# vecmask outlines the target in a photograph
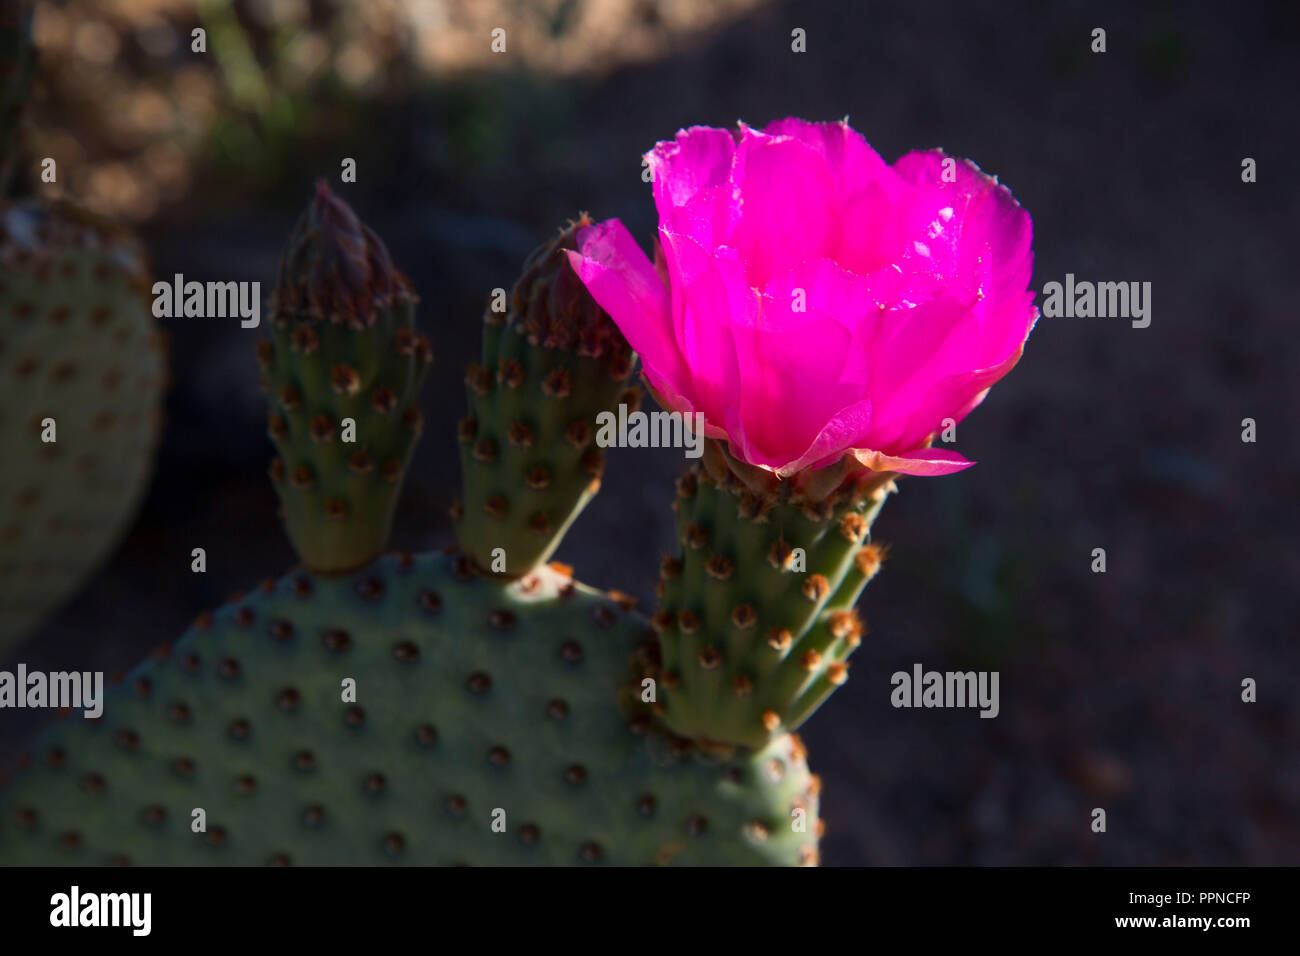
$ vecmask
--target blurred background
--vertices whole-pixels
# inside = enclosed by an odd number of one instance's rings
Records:
[[[453,423],[465,412],[461,370],[478,353],[480,318],[491,288],[510,287],[527,252],[579,209],[621,218],[647,246],[656,221],[640,154],[684,125],[848,117],[889,162],[912,148],[942,147],[1000,176],[1035,219],[1035,289],[1065,278],[1153,283],[1151,327],[1116,319],[1041,319],[1019,367],[959,429],[957,448],[980,464],[955,478],[904,480],[875,528],[891,557],[859,605],[871,628],[847,683],[802,732],[823,785],[826,864],[1300,864],[1300,526],[1297,418],[1300,300],[1295,109],[1300,6],[1285,4],[1092,3],[973,0],[960,4],[742,0],[40,0],[34,31],[41,58],[28,152],[56,158],[66,192],[138,231],[160,277],[273,282],[281,246],[320,175],[380,234],[421,295],[420,320],[435,344],[435,370],[422,398],[428,424],[399,511],[393,545],[416,551],[445,544],[459,479]],[[234,321],[164,320],[172,355],[166,426],[151,491],[125,543],[84,590],[6,660],[41,669],[124,669],[234,592],[281,573],[295,560],[277,523],[251,331]],[[649,609],[659,556],[672,547],[668,507],[682,458],[671,450],[612,453],[603,489],[559,554],[589,583],[635,593]],[[929,669],[983,668],[1001,672],[1001,714],[891,708],[889,675],[919,662]],[[20,710],[6,714],[0,764],[7,766],[50,715]],[[207,548],[207,574],[189,572],[191,548]],[[357,160],[357,183],[338,182],[342,158]],[[208,53],[190,52],[191,29],[207,30]],[[1094,806],[1107,808],[1108,832],[1088,828]],[[1242,158],[1258,161],[1258,183],[1241,182]],[[1094,27],[1107,30],[1107,53],[1089,52]],[[1242,418],[1257,420],[1258,443],[1241,442]],[[1240,701],[1243,678],[1258,681],[1258,703]],[[1107,549],[1107,574],[1090,571],[1095,547]],[[506,29],[506,53],[490,50],[495,27]],[[791,52],[793,29],[806,31],[806,53]]]

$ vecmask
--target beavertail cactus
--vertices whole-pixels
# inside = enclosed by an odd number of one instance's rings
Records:
[[[150,310],[148,270],[142,248],[127,232],[69,204],[30,200],[0,203],[0,445],[7,450],[0,474],[0,659],[50,611],[69,597],[112,551],[133,515],[146,487],[160,428],[165,371],[164,347]],[[21,4],[11,4],[0,17],[0,143],[6,162],[2,181],[15,154],[16,116],[28,84],[30,56]]]
[[[656,176],[663,254],[656,269],[619,225],[578,219],[531,256],[510,300],[488,308],[483,358],[467,375],[471,413],[459,426],[465,488],[453,514],[460,545],[435,554],[379,556],[415,433],[410,416],[430,350],[413,325],[410,289],[375,236],[321,186],[291,241],[275,297],[275,341],[260,347],[280,463],[272,471],[303,566],[206,615],[108,694],[100,720],[73,719],[50,731],[0,798],[0,858],[13,863],[187,863],[812,864],[819,858],[819,785],[793,732],[847,676],[847,659],[866,631],[853,606],[884,557],[869,528],[901,471],[944,473],[958,462],[953,453],[928,447],[943,418],[963,416],[1018,355],[1034,315],[1020,288],[1029,220],[1002,189],[965,166],[951,186],[926,181],[925,162],[898,181],[848,126],[781,123],[764,132],[689,131],[661,147]],[[680,479],[675,505],[682,552],[665,558],[654,619],[641,617],[622,593],[593,591],[547,559],[599,483],[602,460],[594,422],[637,400],[630,346],[639,350],[649,384],[669,409],[704,414],[703,457]],[[838,218],[810,240],[767,192],[780,184],[793,196],[814,195]],[[874,240],[819,190],[844,189],[847,208],[873,208],[889,233]],[[818,314],[802,319],[778,294],[799,289]]]
[[[105,701],[103,720],[71,720],[47,735],[35,760],[4,793],[0,821],[0,857],[10,862],[259,863],[804,863],[816,860],[818,787],[797,738],[782,735],[760,750],[711,755],[659,728],[642,689],[658,651],[649,624],[622,595],[596,592],[542,561],[597,486],[593,428],[576,429],[627,392],[631,354],[558,251],[573,238],[572,227],[532,256],[505,322],[488,312],[487,352],[503,375],[469,377],[483,436],[500,436],[502,449],[517,449],[509,476],[480,471],[502,461],[467,458],[465,499],[476,500],[480,482],[548,517],[546,533],[485,507],[486,525],[461,517],[462,549],[420,556],[383,556],[348,574],[330,573],[364,560],[374,529],[348,523],[354,503],[373,497],[369,520],[387,522],[414,434],[405,421],[430,350],[410,323],[410,295],[373,234],[321,186],[291,241],[276,298],[276,341],[259,347],[274,409],[271,432],[287,462],[271,471],[285,503],[286,521],[306,567],[202,617],[174,646],[138,668]],[[382,485],[348,465],[351,448],[403,466]],[[318,500],[279,479],[304,465],[328,490]],[[375,300],[353,293],[385,284],[400,310],[369,322]],[[333,304],[315,322],[289,311],[305,301]],[[347,363],[357,387],[340,390],[331,368]],[[505,548],[511,574],[492,574],[494,547]],[[356,417],[355,444],[343,440],[340,417]],[[378,388],[392,388],[396,401],[367,407]],[[348,503],[341,514],[326,506],[332,494]],[[194,833],[195,810],[203,810],[204,830]],[[557,480],[537,482],[542,466]]]

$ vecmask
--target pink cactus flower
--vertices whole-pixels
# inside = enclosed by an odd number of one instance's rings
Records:
[[[847,122],[812,123],[790,117],[758,130],[741,123],[736,131],[694,126],[647,152],[659,222],[654,264],[615,218],[583,229],[570,261],[597,302],[610,314],[641,359],[646,378],[662,405],[677,412],[703,414],[707,436],[726,440],[733,454],[782,478],[852,455],[869,469],[921,475],[947,474],[974,464],[954,451],[928,446],[947,418],[959,422],[1016,363],[1038,315],[1028,286],[1032,269],[1032,222],[1008,190],[969,161],[951,159],[939,151],[911,152],[890,167]]]

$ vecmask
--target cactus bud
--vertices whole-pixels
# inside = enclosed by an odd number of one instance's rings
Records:
[[[584,212],[550,241],[537,248],[526,261],[521,275],[512,292],[510,317],[520,333],[532,344],[601,359],[612,374],[625,378],[631,368],[631,349],[607,313],[597,304],[570,265],[567,252],[576,250],[577,232],[592,223]]]
[[[381,314],[416,300],[406,277],[396,269],[382,240],[341,200],[333,195],[323,180],[317,183],[315,196],[297,222],[282,260],[274,294],[273,313],[282,321],[294,318],[348,324],[353,330],[372,327]]]
[[[635,358],[622,334],[575,274],[566,251],[575,249],[577,232],[591,223],[584,214],[530,254],[509,298],[505,316],[490,309],[486,313],[483,357],[466,378],[471,418],[475,423],[474,440],[461,443],[465,506],[456,519],[460,544],[482,570],[492,567],[490,555],[499,547],[509,556],[507,576],[519,577],[550,558],[566,529],[599,486],[592,479],[603,466],[590,425],[600,413],[627,399]]]
[[[367,564],[384,549],[405,470],[419,430],[406,424],[418,420],[417,396],[432,356],[427,340],[416,332],[413,313],[416,298],[406,277],[396,269],[382,240],[321,182],[293,231],[282,261],[270,308],[273,333],[269,363],[264,345],[259,352],[270,387],[267,394],[279,396],[280,413],[271,435],[284,464],[271,475],[283,505],[287,530],[306,567],[335,574]],[[379,461],[382,467],[358,467]]]

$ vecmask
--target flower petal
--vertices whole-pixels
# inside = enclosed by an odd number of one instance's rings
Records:
[[[890,456],[872,449],[853,449],[851,453],[861,464],[875,471],[883,471],[922,476],[935,476],[953,473],[970,467],[976,464],[954,451],[945,449],[925,448]]]
[[[949,376],[931,386],[915,404],[897,441],[904,447],[921,442],[941,428],[944,419],[951,418],[957,424],[978,405],[990,388],[1015,366],[1023,353],[1023,345],[996,365],[981,369]]]
[[[693,403],[712,424],[723,421],[723,409],[739,401],[740,369],[732,334],[732,324],[746,321],[746,314],[755,310],[757,295],[744,284],[743,267],[732,251],[707,249],[692,239],[661,228],[659,233],[665,268],[670,279],[674,335],[683,358],[692,388]]]
[[[777,476],[784,478],[807,469],[815,470],[831,464],[841,458],[852,445],[857,437],[869,431],[872,414],[872,405],[869,399],[863,399],[835,413],[800,457],[776,469]]]
[[[646,386],[655,400],[663,410],[677,412],[685,416],[693,416],[699,409],[694,408],[690,402],[677,392],[669,381],[649,367],[643,367],[643,375]],[[724,427],[710,423],[706,416],[703,431],[705,437],[723,439],[728,437]]]
[[[811,147],[791,138],[768,136],[741,124],[742,140],[737,149],[733,179],[739,185],[744,214],[734,238],[745,265],[750,284],[761,289],[770,279],[805,261],[832,256],[840,234],[840,205],[836,184],[824,157]]]
[[[675,380],[685,372],[686,367],[673,334],[670,298],[653,264],[619,220],[611,219],[580,230],[577,237],[579,252],[568,252],[570,263],[598,304],[608,313],[646,365]]]
[[[661,219],[668,219],[673,209],[686,205],[702,190],[721,186],[729,181],[735,152],[735,139],[729,130],[698,126],[679,130],[674,140],[660,142],[643,156],[651,169],[654,198]]]
[[[836,183],[837,191],[841,197],[846,197],[874,183],[881,183],[882,190],[893,185],[898,176],[872,148],[861,134],[851,128],[846,121],[812,122],[793,117],[770,122],[763,130],[766,135],[790,137],[810,147],[823,156]]]
[[[960,421],[1017,361],[1037,317],[1029,284],[1032,272],[1032,222],[1008,191],[972,163],[933,151],[909,153],[891,167],[845,122],[819,124],[788,117],[758,130],[741,123],[735,131],[692,126],[646,154],[660,219],[654,266],[616,220],[585,231],[574,267],[641,357],[645,378],[658,399],[673,411],[704,414],[709,436],[728,439],[739,458],[782,477],[832,464],[844,453],[875,469],[914,474],[945,474],[972,464],[954,451],[926,447],[947,418]]]
[[[750,459],[751,463],[780,467],[801,459],[835,415],[863,400],[861,385],[841,379],[853,334],[835,319],[815,310],[797,312],[789,295],[763,295],[761,313],[756,324],[734,324],[731,329],[742,374],[739,389],[738,415],[743,422],[749,446],[762,460]],[[857,435],[845,435],[845,446]]]

